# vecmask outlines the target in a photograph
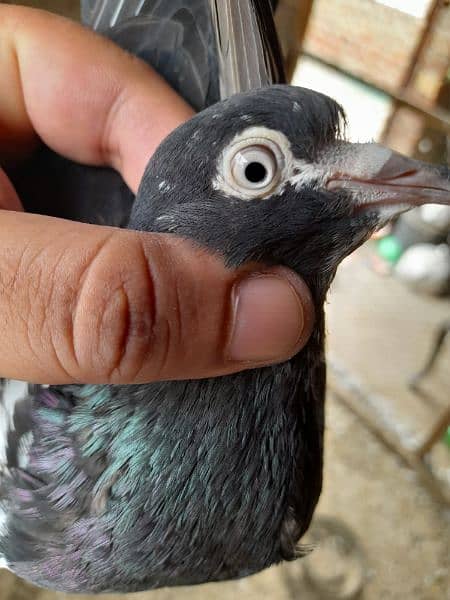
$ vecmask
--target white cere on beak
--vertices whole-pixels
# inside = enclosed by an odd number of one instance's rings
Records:
[[[335,171],[341,172],[342,174],[349,173],[354,178],[369,179],[375,176],[383,167],[392,155],[392,151],[388,148],[371,143],[352,143],[340,142],[335,148],[324,157],[326,161],[332,163]]]
[[[296,171],[291,181],[297,191],[308,185],[317,188],[328,188],[328,183],[337,177],[341,180],[348,176],[349,181],[355,179],[369,179],[379,172],[384,165],[389,159],[391,154],[390,150],[381,146],[376,147],[374,152],[374,144],[368,143],[357,144],[340,141],[330,147],[320,155],[316,163],[299,160],[295,161]]]

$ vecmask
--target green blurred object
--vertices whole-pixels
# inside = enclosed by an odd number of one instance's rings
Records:
[[[444,435],[443,439],[444,445],[445,443],[450,450],[450,427],[449,427]]]
[[[393,235],[389,235],[385,237],[378,241],[377,246],[378,253],[383,259],[392,264],[395,264],[403,253],[403,249],[402,245],[398,239]]]

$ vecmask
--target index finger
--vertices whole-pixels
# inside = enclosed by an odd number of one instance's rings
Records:
[[[119,170],[129,186],[136,191],[149,157],[167,134],[193,114],[192,109],[147,65],[119,48],[108,40],[67,19],[39,10],[4,5],[0,7],[0,71],[2,82],[0,89],[0,164],[12,159],[20,158],[32,149],[38,137],[57,152],[75,161],[95,165],[109,165]]]

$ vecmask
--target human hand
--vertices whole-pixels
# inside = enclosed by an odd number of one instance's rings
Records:
[[[251,265],[237,271],[227,269],[220,258],[174,236],[143,233],[77,223],[22,212],[20,201],[4,171],[0,170],[0,317],[2,341],[0,376],[42,383],[139,383],[153,380],[210,377],[284,360],[296,353],[306,342],[312,329],[314,311],[309,291],[297,275],[285,269]],[[104,39],[74,23],[44,12],[5,5],[0,6],[1,51],[0,56],[0,164],[7,166],[28,157],[40,141],[72,160],[91,165],[107,165],[117,169],[135,193],[150,155],[169,132],[192,115],[192,111],[150,68]]]

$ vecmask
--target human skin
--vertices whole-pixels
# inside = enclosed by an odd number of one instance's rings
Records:
[[[298,276],[284,268],[250,264],[237,271],[227,269],[219,257],[174,236],[143,233],[84,224],[24,213],[19,199],[4,170],[30,157],[40,142],[72,160],[91,165],[106,165],[116,169],[135,193],[147,163],[157,146],[174,128],[192,116],[193,111],[151,68],[96,34],[66,19],[38,10],[2,5],[0,11],[0,160],[0,194],[0,330],[2,337],[0,376],[42,383],[139,383],[157,380],[209,377],[286,360],[304,346],[313,327],[314,311],[309,291]]]

